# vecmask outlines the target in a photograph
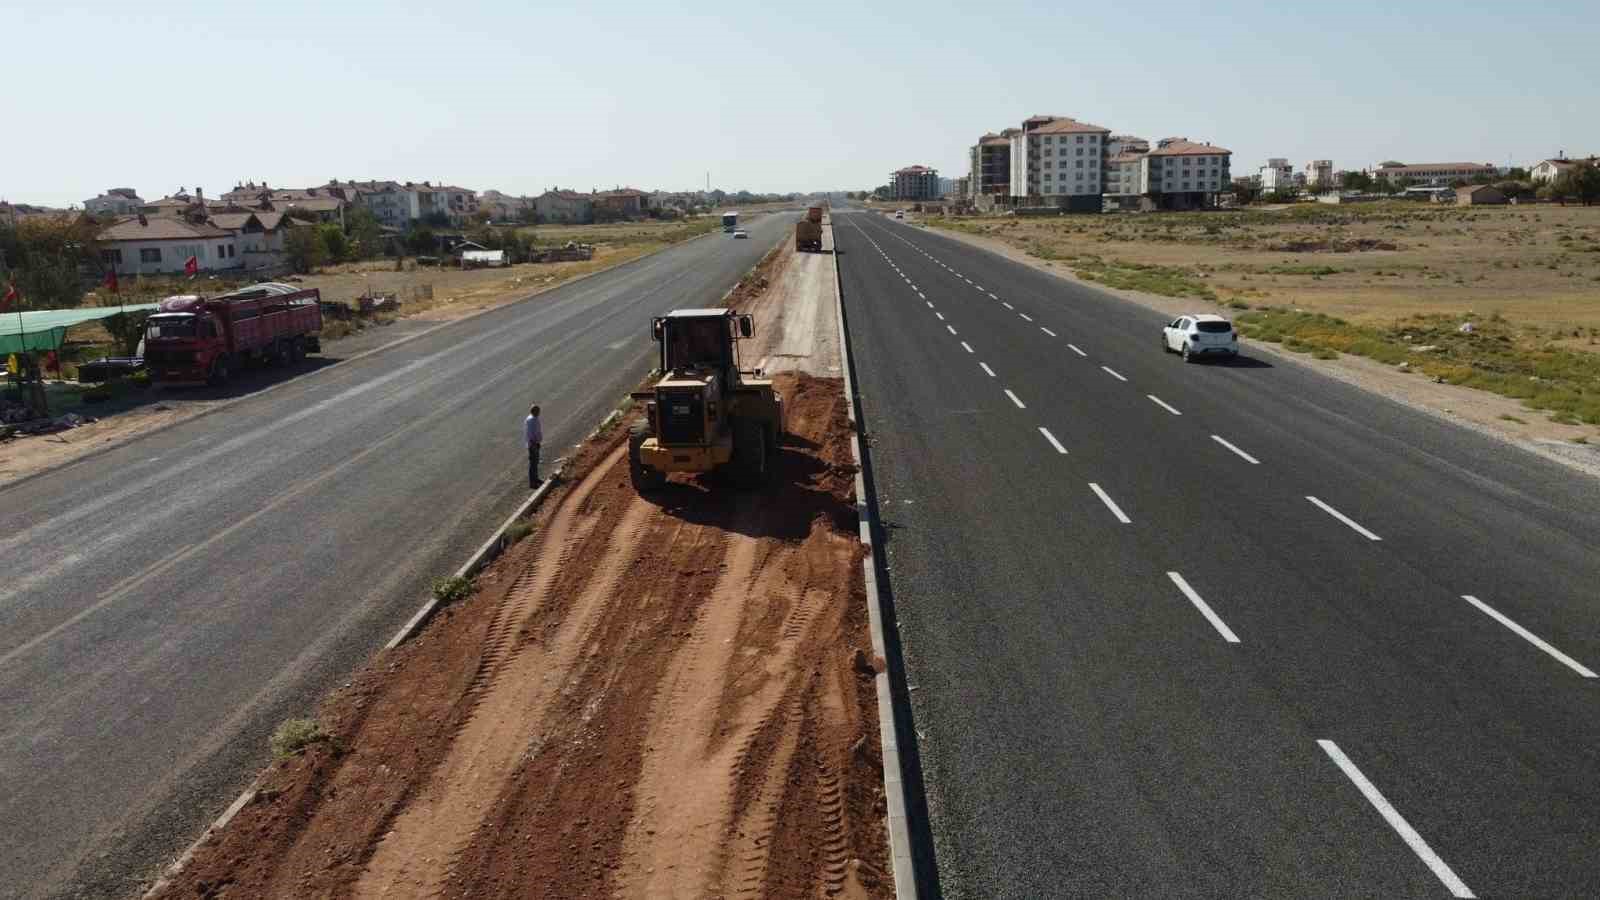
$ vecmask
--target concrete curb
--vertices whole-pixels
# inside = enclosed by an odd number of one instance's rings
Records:
[[[887,658],[883,616],[874,559],[878,552],[873,540],[872,522],[862,463],[861,443],[863,438],[853,381],[850,347],[842,302],[842,288],[835,235],[834,263],[836,286],[836,309],[848,419],[852,428],[851,451],[856,470],[854,481],[860,540],[868,553],[862,564],[866,592],[872,648],[876,658],[885,662],[885,669],[875,676],[886,805],[886,821],[896,900],[913,900],[921,896],[912,851],[908,814],[909,807],[899,751]]]
[[[265,386],[261,389],[225,400],[192,416],[181,418],[122,440],[98,447],[84,454],[37,471],[0,485],[2,492],[40,477],[53,473],[159,433],[222,411],[242,402],[300,382],[301,378],[309,378],[422,338],[441,330],[498,310],[518,305],[542,295],[636,263],[672,249],[722,232],[710,231],[666,246],[638,257],[580,275],[503,304],[484,308],[384,344],[310,372]]]

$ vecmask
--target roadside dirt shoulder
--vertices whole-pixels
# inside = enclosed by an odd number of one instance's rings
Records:
[[[1575,442],[1588,436],[1592,429],[1553,422],[1514,399],[1458,385],[1437,383],[1366,358],[1345,354],[1329,361],[1287,351],[1268,343],[1246,340],[1250,351],[1285,360],[1529,451],[1594,477],[1600,477],[1600,448]],[[1078,278],[1069,267],[1038,258],[1000,240],[941,229],[931,229],[944,236],[996,253],[1011,260],[1173,317],[1188,313],[1211,311],[1226,316],[1233,312],[1220,304],[1195,298],[1173,298],[1137,291],[1113,288]]]
[[[330,738],[269,769],[253,802],[201,846],[159,897],[505,897],[510,898],[891,896],[876,696],[854,498],[849,425],[841,380],[785,371],[774,378],[786,402],[787,431],[770,484],[758,491],[734,491],[712,479],[673,478],[664,492],[646,499],[631,489],[625,452],[628,416],[580,448],[565,483],[533,517],[532,532],[480,575],[472,597],[447,609],[412,643],[379,655],[317,713]],[[781,254],[766,270],[769,283],[785,278]]]

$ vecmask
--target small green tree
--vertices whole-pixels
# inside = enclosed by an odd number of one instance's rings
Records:
[[[1586,207],[1600,201],[1600,167],[1591,162],[1582,162],[1573,167],[1563,178],[1570,179],[1569,189]]]
[[[350,250],[350,243],[343,229],[337,223],[325,223],[317,227],[318,236],[324,248],[326,261],[333,263],[341,262],[348,258]]]
[[[298,225],[291,228],[285,240],[286,256],[293,271],[305,275],[324,263],[327,257],[327,249],[323,241],[321,228],[309,225]]]
[[[1574,186],[1570,171],[1548,181],[1539,189],[1538,196],[1542,199],[1551,200],[1563,206],[1574,194]]]
[[[434,232],[430,227],[420,224],[415,224],[411,230],[404,237],[403,242],[413,255],[430,255],[437,252],[437,240]]]
[[[349,252],[352,258],[365,259],[376,257],[383,252],[385,243],[381,227],[375,215],[368,209],[359,207],[349,211],[346,217],[346,233],[349,239]]]

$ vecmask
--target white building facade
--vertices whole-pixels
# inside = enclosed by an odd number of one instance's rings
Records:
[[[1106,146],[1111,130],[1067,117],[1036,116],[1024,121],[1021,130],[1011,138],[1011,197],[1017,205],[1044,205],[1084,211],[1100,211],[1105,174]]]

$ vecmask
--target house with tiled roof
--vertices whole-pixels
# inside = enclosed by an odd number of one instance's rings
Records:
[[[552,188],[534,199],[535,208],[539,221],[545,223],[591,223],[594,219],[593,199],[590,195],[566,189]]]
[[[1568,158],[1563,155],[1541,161],[1530,170],[1530,180],[1536,183],[1552,181],[1569,171],[1579,164],[1587,162],[1592,165],[1600,165],[1600,157],[1591,156],[1586,159]]]
[[[595,220],[603,221],[608,219],[631,218],[643,215],[648,199],[648,193],[635,188],[617,188],[612,190],[595,192],[592,197]]]
[[[156,215],[141,214],[122,218],[100,231],[97,237],[102,262],[120,275],[149,274],[182,274],[188,261],[193,256],[202,272],[243,269],[245,264],[236,234],[202,219],[198,221],[182,214]]]

